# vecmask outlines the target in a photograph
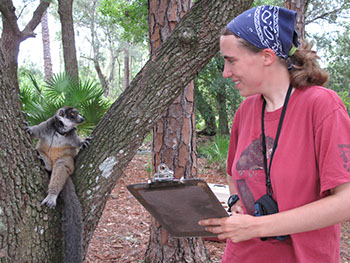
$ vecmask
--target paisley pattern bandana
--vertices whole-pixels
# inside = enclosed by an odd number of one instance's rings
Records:
[[[296,12],[294,11],[275,6],[259,6],[246,11],[235,18],[226,27],[237,36],[244,39],[259,48],[264,49],[268,48],[273,50],[277,56],[287,59],[290,49],[299,45],[297,32],[295,30]]]

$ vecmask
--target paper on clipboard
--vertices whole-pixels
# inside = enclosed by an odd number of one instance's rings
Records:
[[[163,227],[174,237],[212,237],[217,235],[210,232],[205,231],[205,227],[198,225],[198,222],[203,219],[228,217],[228,214],[220,202],[204,180],[200,179],[188,179],[184,180],[161,181],[149,183],[128,185],[127,188],[130,192]]]

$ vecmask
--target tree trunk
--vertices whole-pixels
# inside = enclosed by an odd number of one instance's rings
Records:
[[[125,44],[124,53],[124,90],[129,86],[130,80],[129,75],[130,77],[129,66],[129,52],[128,43]]]
[[[228,126],[228,120],[226,103],[226,95],[227,97],[226,91],[224,87],[221,87],[217,89],[216,93],[216,97],[218,104],[218,112],[219,118],[218,133],[221,135],[228,135],[230,134]]]
[[[207,102],[203,97],[203,96],[196,85],[194,87],[195,100],[196,104],[196,110],[198,110],[205,122],[206,127],[202,130],[197,132],[198,135],[212,136],[216,134],[217,129],[214,111],[211,105],[207,103]]]
[[[284,7],[288,9],[293,10],[297,12],[296,25],[296,31],[298,32],[299,38],[299,39],[304,40],[305,40],[305,16],[307,8],[309,1],[305,0],[285,0],[284,3]]]
[[[45,80],[47,81],[52,78],[53,73],[51,56],[50,47],[50,38],[48,20],[48,15],[46,11],[41,20],[42,40],[43,44],[44,66]]]
[[[74,29],[72,12],[73,4],[73,0],[58,0],[58,11],[60,18],[61,23],[62,37],[63,53],[65,68],[66,73],[68,74],[76,80],[79,80],[78,65],[76,52],[75,43]]]
[[[182,90],[206,64],[219,49],[218,42],[220,31],[232,18],[251,6],[251,1],[227,1],[197,0],[192,10],[187,13],[180,24],[158,51],[157,57],[152,57],[137,75],[129,86],[111,107],[93,132],[90,146],[79,153],[76,160],[76,170],[73,178],[82,207],[84,224],[84,249],[85,253],[103,210],[109,195],[146,136],[164,112],[180,94]],[[61,228],[61,203],[59,198],[57,210],[49,210],[40,206],[40,202],[45,196],[48,181],[48,177],[40,166],[30,138],[22,129],[24,117],[19,108],[17,77],[13,79],[11,67],[17,67],[17,59],[10,60],[9,55],[18,46],[6,46],[0,45],[0,143],[1,147],[0,156],[0,261],[5,262],[62,262]],[[12,19],[14,12],[13,8],[7,8],[10,1],[0,0],[0,10],[4,21],[10,19],[11,29],[17,31],[16,19]],[[25,32],[32,32],[38,24],[49,3],[42,1]],[[0,43],[3,44],[4,30]],[[187,38],[189,32],[191,39]]]
[[[182,177],[189,178],[196,177],[197,173],[196,167],[197,163],[195,136],[194,90],[193,81],[181,92],[181,94],[169,108],[163,117],[155,126],[153,130],[152,161],[153,170],[155,172],[160,163],[165,163],[174,173],[175,178],[179,179]],[[152,218],[150,228],[150,238],[148,247],[145,256],[145,262],[208,262],[209,259],[204,246],[202,239],[198,238],[179,239],[171,237],[162,226]],[[166,41],[176,24],[190,8],[191,4],[190,0],[180,2],[172,0],[148,0],[149,12],[149,27],[151,56],[153,55],[162,43]]]

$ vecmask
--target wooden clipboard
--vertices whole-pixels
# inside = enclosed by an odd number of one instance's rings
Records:
[[[130,192],[145,208],[173,237],[215,237],[216,235],[210,232],[205,231],[205,228],[199,225],[198,222],[203,219],[228,217],[228,214],[220,202],[204,180],[200,179],[189,179],[185,180],[180,180],[158,181],[149,183],[128,185],[127,188]]]

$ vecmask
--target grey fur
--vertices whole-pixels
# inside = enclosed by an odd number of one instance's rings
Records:
[[[64,202],[64,207],[62,225],[63,236],[64,260],[65,263],[77,263],[82,262],[83,258],[82,253],[82,235],[83,227],[81,206],[75,192],[74,185],[70,177],[73,173],[74,169],[74,158],[81,147],[85,147],[89,145],[89,140],[83,140],[77,135],[76,126],[84,121],[75,108],[69,107],[63,107],[57,111],[54,116],[36,126],[29,127],[27,123],[25,130],[34,138],[38,139],[37,149],[47,171],[52,172],[48,189],[48,196],[42,201],[41,205],[46,205],[50,208],[55,208],[56,204],[56,200],[60,192]]]

